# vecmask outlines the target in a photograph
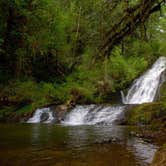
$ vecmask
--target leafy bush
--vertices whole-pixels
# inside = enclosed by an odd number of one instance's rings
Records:
[[[109,77],[111,77],[113,81],[114,89],[122,89],[137,77],[145,70],[148,64],[146,60],[144,58],[132,56],[130,57],[126,57],[123,55],[122,55],[121,51],[117,46],[116,48],[110,57],[109,61],[107,63],[107,70]]]
[[[2,98],[4,96],[10,101],[14,101],[19,103],[24,102],[35,104],[38,107],[53,102],[56,98],[55,88],[54,88],[53,84],[49,83],[46,83],[42,82],[38,84],[36,82],[29,80],[25,81],[15,81],[9,82],[11,83],[2,89],[1,94]]]

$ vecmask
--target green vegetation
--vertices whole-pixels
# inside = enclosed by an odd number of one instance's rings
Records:
[[[127,124],[131,124],[133,125],[140,124],[147,125],[151,125],[151,127],[155,129],[164,128],[166,127],[166,104],[164,103],[146,103],[148,104],[144,104],[137,106],[136,106],[130,110],[126,113],[127,120]]]
[[[133,80],[137,77],[160,56],[166,56],[166,38],[165,7],[163,1],[147,1],[143,0],[137,1],[117,1],[91,0],[73,0],[69,1],[65,0],[0,0],[0,52],[1,56],[0,65],[0,108],[1,106],[0,117],[7,115],[16,109],[18,113],[30,112],[39,107],[51,104],[74,103],[99,103],[108,102],[113,99],[112,95],[127,88]],[[116,40],[112,42],[113,37],[108,44],[109,48],[105,57],[105,46],[102,51],[103,45],[112,34]],[[143,21],[133,22],[138,13],[145,9],[144,14],[137,17]],[[130,25],[129,31],[126,25]],[[124,18],[121,24],[118,23]],[[149,6],[148,10],[145,5]],[[116,30],[114,27],[118,25]]]

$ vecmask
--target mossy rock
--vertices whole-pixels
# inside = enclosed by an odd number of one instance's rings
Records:
[[[21,119],[26,119],[30,117],[35,109],[33,106],[34,105],[28,104],[30,105],[21,106],[23,107],[11,106],[7,106],[0,108],[0,122],[19,122],[23,120]]]
[[[132,125],[136,125],[140,124],[147,125],[152,125],[154,127],[166,127],[166,105],[165,103],[157,102],[155,103],[149,103],[135,106],[131,108],[126,111],[126,123]]]

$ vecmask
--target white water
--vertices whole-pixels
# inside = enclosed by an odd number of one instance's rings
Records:
[[[125,95],[122,95],[124,105],[125,104],[139,104],[151,102],[155,99],[156,94],[160,84],[161,76],[162,72],[164,72],[166,68],[166,57],[160,57],[147,72],[145,72],[142,76],[135,80],[133,84],[129,90],[126,97],[123,96]]]
[[[133,84],[129,90],[127,96],[125,97],[122,93],[123,103],[126,104],[139,104],[148,102],[152,102],[154,100],[160,84],[162,72],[165,71],[166,67],[166,58],[164,57],[160,57],[153,65],[151,69],[150,69],[144,74],[139,78],[135,80]],[[73,109],[67,116],[63,122],[64,124],[71,125],[94,124],[101,123],[112,123],[119,118],[125,108],[124,106],[117,106],[107,107],[91,105],[92,106],[78,106]]]
[[[47,119],[42,122],[47,123],[51,123],[54,119],[53,114],[50,110],[50,108],[45,108],[41,109],[37,109],[34,114],[33,117],[28,120],[27,123],[39,123],[43,120],[41,118],[43,114],[45,114],[49,117]]]
[[[160,57],[147,72],[145,72],[142,76],[135,80],[133,84],[129,90],[126,97],[125,97],[123,93],[122,94],[123,103],[126,104],[139,104],[143,103],[152,102],[155,98],[157,92],[161,81],[161,77],[162,73],[166,70],[166,57]],[[108,106],[98,105],[100,106],[94,105],[88,105],[84,106],[76,106],[71,112],[67,114],[65,118],[61,123],[67,125],[91,125],[99,123],[114,123],[120,117],[123,112],[125,108],[125,106]],[[33,117],[28,120],[28,123],[37,123],[41,122],[41,118],[43,113],[47,113],[49,118],[45,121],[43,122],[45,123],[49,123],[53,121],[54,119],[53,115],[49,108],[44,108],[42,109],[37,109]]]
[[[66,125],[92,125],[100,123],[110,123],[112,124],[122,112],[124,110],[125,106],[103,106],[92,105],[88,106],[77,106],[67,115],[65,119],[62,123]]]
[[[70,112],[72,113],[69,113],[66,117],[64,121],[61,122],[64,124],[79,125],[84,124],[87,116],[88,116],[89,111],[95,107],[94,105],[89,105],[85,106],[77,106]]]

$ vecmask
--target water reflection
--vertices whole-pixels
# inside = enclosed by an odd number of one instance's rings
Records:
[[[129,136],[129,129],[125,127],[109,125],[80,126],[61,126],[41,124],[36,124],[34,125],[21,125],[11,126],[9,125],[4,128],[0,124],[0,132],[5,134],[0,136],[0,165],[12,165],[13,162],[17,162],[19,166],[20,165],[45,165],[66,166],[70,165],[75,166],[83,166],[81,165],[90,166],[109,166],[107,165],[116,166],[126,166],[145,165],[150,162],[157,147],[148,143],[146,143],[139,139]]]
[[[153,159],[153,157],[158,147],[154,145],[143,141],[142,139],[138,138],[132,138],[129,140],[128,141],[127,146],[128,144],[129,148],[131,148],[134,152],[136,156],[137,157],[145,163],[151,163]]]

